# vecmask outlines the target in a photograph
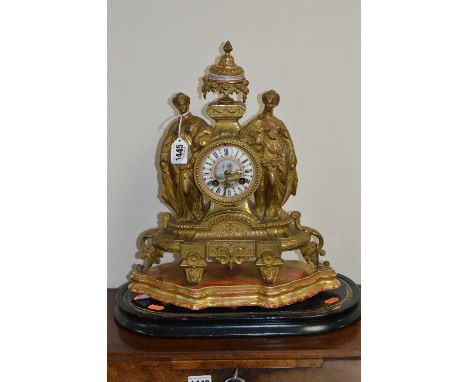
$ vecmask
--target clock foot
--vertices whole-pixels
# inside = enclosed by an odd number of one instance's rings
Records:
[[[276,281],[280,269],[284,263],[281,257],[281,249],[279,243],[263,243],[259,242],[257,245],[257,260],[254,264],[259,268],[264,281],[268,284],[270,284]]]
[[[189,284],[192,285],[198,284],[202,279],[204,271],[207,266],[205,250],[205,245],[202,243],[182,243],[180,246],[180,251],[182,258],[180,265],[185,271],[186,278]]]

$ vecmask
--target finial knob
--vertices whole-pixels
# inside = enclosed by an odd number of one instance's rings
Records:
[[[223,47],[224,53],[219,59],[217,63],[209,68],[207,76],[203,77],[202,93],[204,98],[206,98],[206,92],[215,92],[224,96],[223,100],[226,101],[234,102],[229,96],[229,94],[237,93],[241,93],[243,101],[245,103],[248,92],[248,81],[245,77],[243,68],[235,64],[234,57],[229,54],[233,49],[230,41],[226,41]]]
[[[226,54],[230,54],[230,53],[233,49],[231,44],[230,41],[227,41],[224,46],[223,49]]]

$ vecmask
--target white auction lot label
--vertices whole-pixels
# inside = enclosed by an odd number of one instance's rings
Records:
[[[200,376],[189,376],[188,378],[188,382],[212,382],[211,375],[204,375]]]

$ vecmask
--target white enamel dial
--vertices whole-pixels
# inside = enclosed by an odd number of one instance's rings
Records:
[[[238,144],[222,143],[209,148],[200,154],[197,171],[197,182],[202,191],[210,198],[220,202],[228,203],[242,200],[249,196],[254,190],[257,184],[257,163],[247,147],[242,147]]]

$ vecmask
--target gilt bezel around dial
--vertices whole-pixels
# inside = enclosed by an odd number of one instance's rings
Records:
[[[261,177],[261,163],[259,158],[255,151],[247,144],[237,139],[221,139],[210,143],[202,149],[197,157],[194,168],[194,175],[195,181],[198,187],[203,194],[213,201],[223,204],[230,204],[237,203],[246,199],[258,188]],[[237,164],[236,168],[232,170],[232,176],[226,174],[224,182],[229,182],[233,184],[229,189],[220,184],[223,180],[216,178],[217,170],[219,176],[219,167],[225,160],[229,164]],[[217,181],[218,185],[211,184],[213,180]],[[221,193],[216,192],[218,188],[221,188]],[[244,171],[252,169],[247,173]],[[240,183],[243,179],[244,183]],[[243,163],[244,162],[247,158],[247,162]]]

